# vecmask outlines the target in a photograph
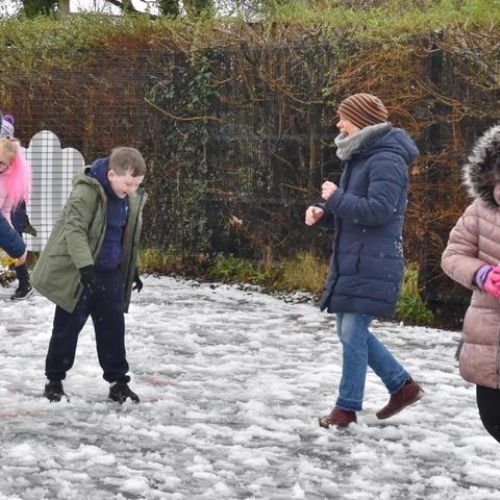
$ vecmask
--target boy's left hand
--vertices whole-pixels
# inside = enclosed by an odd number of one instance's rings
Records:
[[[133,282],[134,283],[132,289],[133,290],[137,290],[139,294],[139,292],[143,289],[143,283],[140,277],[138,272],[136,271]]]

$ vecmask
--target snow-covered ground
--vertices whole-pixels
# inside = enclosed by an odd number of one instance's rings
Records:
[[[376,322],[374,329],[426,390],[425,399],[391,419],[379,423],[374,413],[387,402],[388,394],[373,372],[368,375],[364,411],[359,414],[358,423],[344,430],[322,429],[317,424],[317,417],[329,411],[334,401],[341,368],[341,351],[330,316],[320,313],[313,304],[296,304],[236,286],[201,284],[180,279],[147,277],[143,292],[135,294],[127,322],[127,349],[133,379],[131,386],[143,398],[139,405],[107,402],[107,388],[97,361],[93,331],[90,320],[81,334],[76,361],[64,385],[71,401],[51,404],[41,396],[44,384],[44,361],[51,330],[53,305],[40,296],[14,305],[8,298],[14,288],[0,288],[0,499],[57,499],[258,499],[281,500],[301,499],[398,500],[483,500],[500,498],[500,446],[482,429],[475,404],[474,389],[459,377],[453,356],[459,333]]]

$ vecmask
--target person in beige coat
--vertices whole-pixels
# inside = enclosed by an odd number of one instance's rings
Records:
[[[460,373],[464,379],[475,384],[478,409],[484,428],[500,443],[500,124],[487,130],[477,141],[463,169],[464,183],[474,201],[467,208],[450,233],[448,244],[442,256],[441,265],[446,274],[465,287],[472,290],[471,301],[464,318],[462,343],[459,352],[459,365]]]

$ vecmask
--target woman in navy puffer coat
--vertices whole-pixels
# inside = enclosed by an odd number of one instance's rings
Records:
[[[356,94],[344,100],[338,108],[340,119],[337,125],[341,133],[336,139],[337,154],[343,162],[343,173],[338,186],[332,182],[326,182],[321,186],[324,203],[309,207],[306,213],[306,223],[333,227],[335,231],[330,268],[320,305],[321,309],[336,314],[337,333],[343,346],[343,370],[337,402],[329,416],[320,419],[320,425],[327,428],[332,424],[343,428],[356,420],[356,411],[361,410],[368,365],[381,378],[391,395],[389,403],[376,414],[379,419],[386,419],[421,398],[422,390],[387,349],[368,329],[374,316],[394,316],[404,269],[402,245],[402,228],[407,201],[408,165],[415,160],[418,150],[413,141],[405,131],[394,127],[387,121],[388,113],[381,100],[371,94]]]

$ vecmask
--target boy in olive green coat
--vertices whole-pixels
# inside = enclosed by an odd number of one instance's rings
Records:
[[[32,284],[38,291],[56,304],[53,328],[46,360],[46,375],[48,380],[43,394],[51,401],[59,401],[65,395],[62,384],[68,370],[73,366],[79,333],[91,315],[94,325],[99,363],[103,370],[103,378],[111,384],[108,398],[123,403],[128,398],[139,403],[139,397],[130,390],[124,338],[125,331],[124,314],[128,309],[132,289],[142,290],[142,284],[137,271],[137,258],[142,222],[142,211],[147,195],[140,186],[146,173],[146,165],[140,153],[135,148],[121,147],[113,150],[110,157],[97,159],[91,166],[75,175],[71,194],[32,273]]]

